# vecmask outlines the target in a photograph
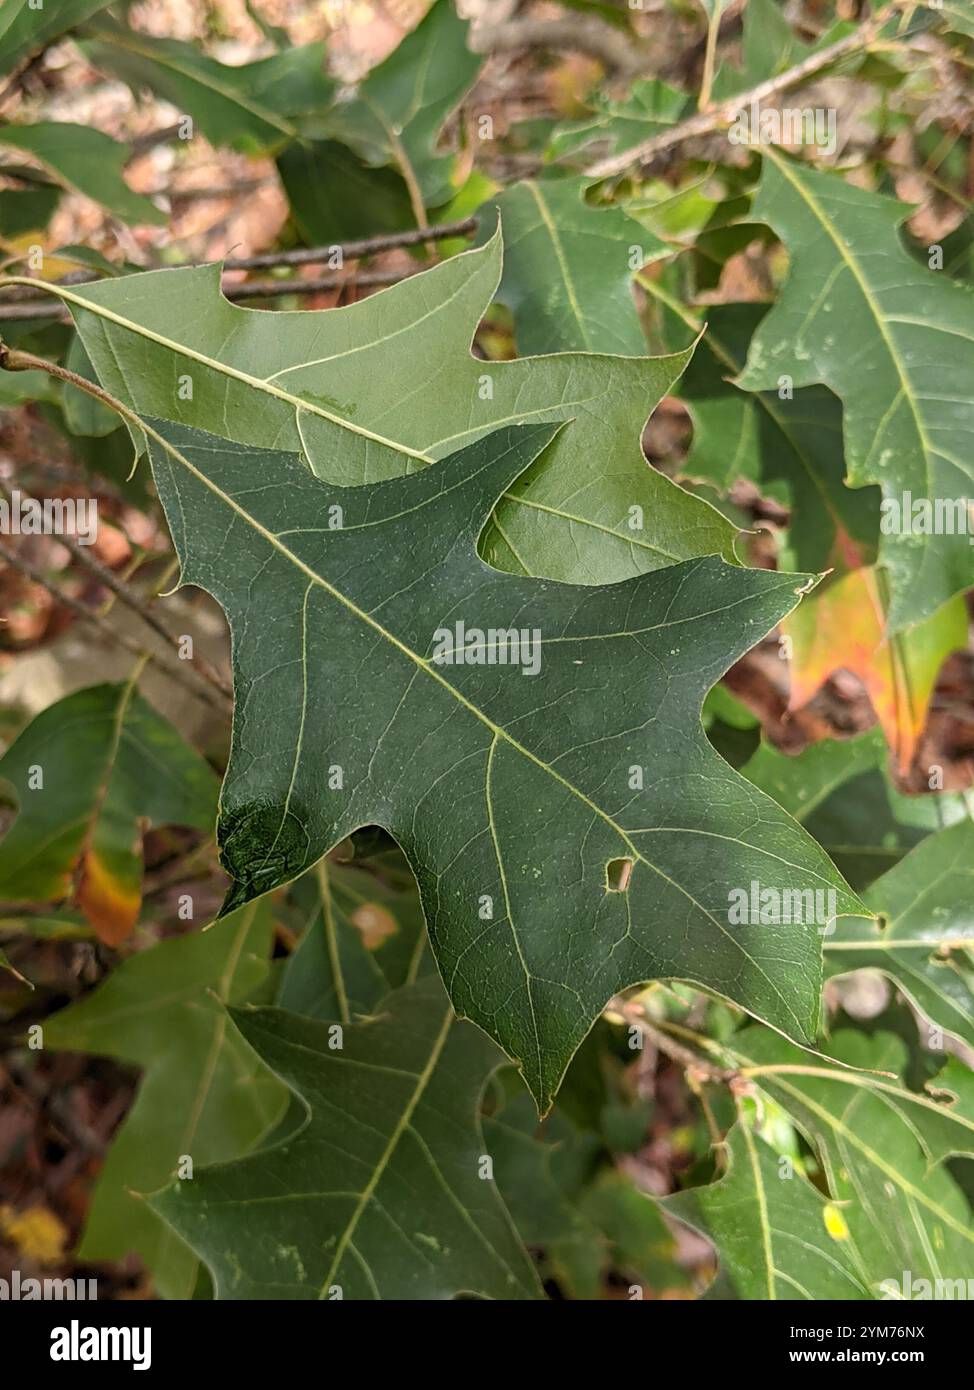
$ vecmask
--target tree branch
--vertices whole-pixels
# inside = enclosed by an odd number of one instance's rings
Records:
[[[492,24],[480,22],[473,27],[470,44],[474,52],[486,53],[534,48],[545,48],[585,53],[599,60],[613,73],[634,75],[645,69],[646,55],[630,34],[590,15],[573,15],[558,19],[547,20],[516,16]]]
[[[57,536],[58,542],[64,546],[82,567],[136,614],[171,647],[178,652],[180,645],[179,638],[171,633],[149,606],[147,601],[134,589],[101,563],[71,536],[65,534]],[[232,700],[232,690],[204,658],[194,655],[193,661],[200,674],[228,700]],[[9,505],[13,505],[10,493],[4,484],[0,482],[0,493],[7,501]]]
[[[901,0],[895,0],[871,20],[849,35],[824,49],[811,55],[789,70],[736,95],[732,100],[710,110],[697,112],[694,116],[618,154],[596,162],[584,172],[594,178],[609,178],[620,174],[635,166],[644,164],[658,155],[690,138],[716,132],[730,125],[740,110],[803,82],[840,58],[868,46],[899,7]]]
[[[194,668],[165,661],[156,654],[149,652],[125,634],[117,631],[97,612],[60,589],[43,573],[6,544],[0,543],[0,555],[15,569],[50,594],[53,599],[96,628],[111,641],[123,647],[140,660],[148,659],[154,662],[172,678],[184,684],[198,697],[225,712],[227,702],[216,695],[200,674]]]
[[[339,253],[342,262],[376,254],[386,250],[408,247],[451,238],[468,236],[476,230],[476,217],[469,218],[424,229],[419,228],[326,246],[275,251],[224,260],[223,268],[226,272],[314,265],[331,260]],[[408,277],[410,270],[388,271],[365,271],[353,277],[341,273],[300,281],[268,280],[224,287],[224,295],[233,300],[261,297],[276,297],[291,293],[304,294],[340,289],[351,283],[365,287],[389,285]],[[49,305],[48,293],[40,289],[15,292],[5,301],[6,305],[42,305],[44,310],[20,314],[0,308],[0,318],[9,321],[56,317],[61,311]],[[58,282],[67,285],[93,282],[103,277],[97,273],[86,269],[70,273]],[[177,268],[202,266],[214,262],[190,261]]]

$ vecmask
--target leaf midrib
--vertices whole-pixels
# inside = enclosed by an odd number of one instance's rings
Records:
[[[547,206],[533,180],[527,180],[526,185],[536,204],[538,211],[551,242],[565,286],[567,298],[586,348],[590,349],[591,345],[586,323],[580,307],[571,273],[558,230]]]
[[[386,1145],[339,1239],[332,1262],[319,1290],[319,1299],[325,1298],[355,1233],[357,1226],[388,1166],[403,1135],[410,1126],[413,1115],[429,1083],[446,1043],[454,1018],[452,1006],[448,1006],[425,1066],[417,1078],[412,1094],[392,1130]]]

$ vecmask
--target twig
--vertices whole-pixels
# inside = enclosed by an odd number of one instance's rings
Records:
[[[694,116],[618,154],[596,162],[586,172],[588,176],[596,178],[614,177],[637,165],[642,165],[659,154],[693,137],[713,133],[731,124],[740,110],[799,84],[843,56],[868,46],[899,7],[899,0],[895,0],[859,29],[824,49],[812,54],[789,70],[763,82],[710,110],[697,112]]]
[[[421,266],[398,271],[381,271],[332,275],[294,281],[286,280],[261,280],[223,287],[225,297],[235,300],[254,298],[285,296],[292,293],[309,294],[346,288],[387,286],[409,278],[420,270]]]
[[[236,182],[202,187],[181,189],[161,188],[147,195],[151,197],[161,196],[168,197],[173,203],[214,201],[224,199],[232,199],[243,195],[257,192],[261,189],[272,185],[273,181],[269,176],[261,178],[242,179]]]
[[[332,260],[338,252],[341,262],[375,254],[389,249],[404,248],[429,242],[470,235],[477,227],[476,217],[424,229],[419,228],[326,246],[262,253],[248,257],[228,258],[222,264],[226,272],[312,265]],[[311,293],[344,287],[349,277],[336,274],[306,281],[258,281],[259,289],[248,285],[230,285],[223,292],[230,298],[269,297],[292,293]],[[364,286],[384,285],[398,282],[412,271],[365,271],[355,278],[355,283]],[[6,304],[48,303],[44,291],[25,290],[10,295]],[[102,278],[97,272],[82,270],[71,272],[57,283],[76,284],[92,282]],[[189,261],[176,268],[199,267],[213,262]],[[9,320],[20,318],[4,311],[1,316]],[[32,314],[25,318],[50,317],[48,313]]]
[[[737,1074],[734,1069],[722,1068],[703,1058],[672,1038],[649,1021],[645,1010],[638,1000],[625,1000],[618,996],[609,1002],[608,1008],[618,1013],[640,1031],[661,1052],[690,1072],[707,1080],[723,1083],[730,1082]]]
[[[221,287],[224,296],[234,302],[247,299],[282,297],[293,294],[311,294],[347,288],[374,288],[398,283],[418,272],[422,268],[418,266],[413,270],[370,272],[359,274],[327,276],[304,280],[263,280]],[[15,322],[42,319],[71,322],[70,315],[46,296],[29,294],[8,308],[0,304],[0,322]]]
[[[71,536],[64,534],[56,538],[84,568],[134,612],[165,641],[178,652],[180,647],[179,638],[172,634],[148,605],[142,596],[101,563]],[[232,699],[232,690],[204,658],[194,655],[193,660],[201,675],[227,699]],[[4,484],[0,481],[0,493],[12,507],[11,494]]]
[[[129,163],[157,146],[170,143],[179,137],[183,128],[183,121],[145,133],[134,138],[128,142],[132,151]]]
[[[111,641],[123,647],[140,660],[147,658],[208,703],[225,712],[226,706],[224,700],[218,697],[195,668],[175,665],[146,650],[126,634],[115,630],[100,614],[59,588],[40,570],[31,564],[7,545],[0,543],[0,555],[15,569],[50,594],[53,599],[96,628]]]
[[[645,67],[646,53],[633,39],[632,35],[594,16],[576,15],[559,19],[548,20],[517,16],[492,24],[481,22],[474,26],[470,46],[475,52],[486,53],[534,48],[544,48],[585,53],[600,60],[613,72],[634,75]]]
[[[230,258],[224,263],[226,269],[254,269],[313,264],[328,260],[337,249],[341,251],[343,260],[372,255],[385,250],[413,246],[427,242],[471,235],[476,230],[477,218],[473,216],[452,222],[434,225],[427,228],[416,228],[354,240],[326,247],[300,248],[289,251],[277,251],[236,259]]]

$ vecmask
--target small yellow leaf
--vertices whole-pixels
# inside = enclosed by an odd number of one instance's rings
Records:
[[[849,1238],[849,1229],[842,1213],[835,1205],[829,1203],[823,1207],[823,1219],[828,1233],[834,1240],[845,1240]]]
[[[12,1207],[4,1206],[0,1208],[0,1231],[5,1239],[23,1255],[42,1265],[55,1265],[62,1259],[68,1240],[68,1231],[56,1215],[44,1207],[36,1206],[22,1212],[15,1212]]]

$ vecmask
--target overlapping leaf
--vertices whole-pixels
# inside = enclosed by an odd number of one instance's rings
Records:
[[[368,869],[321,860],[295,887],[294,897],[307,922],[302,937],[287,966],[277,1002],[282,1008],[311,1017],[337,1019],[347,1024],[355,1015],[369,1012],[391,991],[413,981],[428,968],[423,958],[426,940],[425,925],[415,881],[400,853],[393,851],[369,861]]]
[[[500,235],[487,244],[351,307],[317,312],[260,312],[231,305],[219,295],[219,267],[157,272],[57,291],[75,312],[85,346],[104,387],[141,412],[215,431],[241,443],[305,451],[316,473],[336,483],[354,485],[399,475],[450,453],[502,424],[543,419],[570,422],[502,503],[484,542],[484,554],[500,568],[578,583],[611,582],[702,554],[732,555],[734,529],[713,510],[646,465],[639,441],[647,415],[678,378],[688,356],[625,359],[579,353],[488,364],[470,355],[471,338],[501,276]]]
[[[753,1132],[749,1117],[743,1114],[725,1138],[724,1155],[727,1171],[715,1182],[668,1197],[661,1202],[663,1209],[707,1234],[717,1247],[721,1269],[739,1298],[754,1300],[866,1299],[872,1296],[850,1247],[844,1215],[790,1163],[783,1163],[763,1138]]]
[[[118,217],[133,223],[161,224],[166,220],[164,214],[147,198],[131,190],[123,177],[123,170],[132,150],[92,127],[60,122],[39,122],[29,125],[5,125],[0,128],[0,146],[30,155],[63,187],[83,194],[98,202]]]
[[[915,499],[959,502],[971,495],[970,437],[974,413],[969,386],[974,372],[974,292],[918,265],[902,246],[897,229],[907,209],[889,199],[850,185],[836,174],[818,172],[767,150],[754,215],[768,222],[790,247],[793,265],[781,296],[754,335],[740,385],[757,391],[776,387],[783,374],[797,387],[822,381],[843,399],[847,473],[853,486],[879,482],[892,519],[908,493]],[[974,556],[966,530],[928,536],[892,523],[881,538],[881,562],[889,570],[892,589],[889,623],[894,632],[930,615],[956,593],[974,583]]]
[[[597,142],[607,155],[615,155],[675,125],[690,103],[687,95],[659,79],[642,79],[634,82],[624,99],[616,99],[597,91],[591,99],[591,114],[579,120],[561,122],[553,130],[549,144],[549,152],[555,160],[591,155],[590,147]]]
[[[597,1136],[577,1132],[558,1110],[545,1123],[544,1135],[537,1134],[537,1117],[527,1097],[521,1095],[483,1125],[497,1183],[525,1245],[544,1252],[544,1268],[550,1271],[566,1294],[575,1299],[600,1298],[607,1272],[613,1268],[654,1294],[687,1288],[686,1276],[677,1263],[675,1241],[654,1203],[637,1189],[629,1176],[600,1163],[600,1142]]]
[[[826,942],[826,965],[830,976],[864,968],[881,970],[915,1003],[931,1025],[974,1045],[974,824],[967,819],[919,843],[903,860],[872,885],[865,900],[878,917],[875,922],[840,920],[835,934]]]
[[[964,798],[958,794],[906,796],[893,786],[887,770],[887,750],[877,730],[844,741],[824,740],[791,757],[763,743],[740,771],[796,818],[819,842],[855,889],[865,888],[894,865],[926,836],[967,817]],[[827,956],[831,938],[825,942]]]
[[[153,1199],[152,1205],[207,1262],[220,1298],[363,1299],[442,1299],[464,1294],[503,1299],[531,1299],[540,1293],[534,1271],[484,1164],[486,1153],[477,1115],[482,1090],[501,1056],[480,1031],[456,1019],[438,980],[429,979],[389,996],[375,1015],[345,1028],[272,1009],[232,1010],[232,1018],[246,1041],[304,1103],[305,1120],[294,1136],[247,1159],[211,1168]]]
[[[906,1056],[901,1040],[890,1034],[840,1033],[829,1041],[829,1051],[845,1068],[823,1066],[764,1029],[750,1029],[733,1040],[733,1051],[748,1075],[777,1100],[804,1133],[819,1155],[831,1197],[841,1212],[843,1239],[862,1280],[877,1298],[890,1280],[901,1286],[908,1270],[914,1280],[966,1277],[974,1250],[974,1227],[964,1194],[943,1163],[948,1155],[974,1153],[974,1080],[969,1070],[952,1058],[926,1091],[909,1091],[894,1081],[856,1069],[901,1074]]]
[[[513,310],[520,356],[574,350],[637,356],[646,348],[633,297],[633,275],[642,265],[667,253],[667,246],[618,207],[594,208],[584,203],[585,179],[565,180],[524,180],[505,190],[494,200],[500,212],[505,239],[504,272],[497,296]]]
[[[83,51],[94,66],[124,81],[138,93],[145,87],[173,105],[180,114],[189,114],[201,133],[214,145],[232,147],[254,156],[278,149],[299,136],[299,118],[320,112],[334,101],[335,83],[325,75],[326,50],[324,44],[309,44],[239,66],[223,64],[201,52],[196,45],[172,39],[153,37],[104,18],[87,28]]]
[[[0,11],[0,73],[6,73],[54,41],[60,36],[107,6],[110,0],[57,0],[56,4],[38,6],[27,0],[6,0]]]
[[[334,140],[348,146],[372,166],[395,166],[408,187],[414,204],[433,208],[447,201],[454,191],[451,175],[452,159],[436,149],[441,127],[474,82],[483,60],[470,52],[466,45],[467,26],[449,0],[436,0],[425,17],[383,62],[371,70],[350,99],[336,104],[303,125],[305,134],[321,140]]]
[[[162,1297],[191,1298],[196,1278],[196,1259],[153,1212],[141,1194],[152,1193],[170,1181],[180,1163],[191,1158],[193,1167],[234,1158],[252,1148],[282,1114],[288,1093],[244,1043],[229,1019],[224,1005],[246,1001],[266,978],[272,931],[269,903],[246,906],[206,931],[168,940],[123,962],[97,990],[45,1023],[45,1046],[111,1057],[138,1064],[144,1072],[134,1105],[114,1139],[98,1179],[78,1255],[83,1261],[120,1260],[135,1251],[146,1264]]]
[[[812,386],[791,395],[774,390],[749,392],[730,380],[743,370],[750,341],[768,310],[764,304],[743,303],[712,306],[707,309],[706,332],[676,390],[689,409],[694,425],[692,445],[684,470],[689,477],[709,481],[725,492],[741,478],[757,484],[763,494],[791,509],[796,524],[787,531],[781,557],[783,566],[819,571],[829,568],[849,569],[874,559],[878,540],[880,495],[875,487],[852,489],[845,484],[842,445],[842,411],[838,398],[823,387]],[[686,341],[687,329],[695,335],[702,326],[694,316],[686,315],[675,340]]]

